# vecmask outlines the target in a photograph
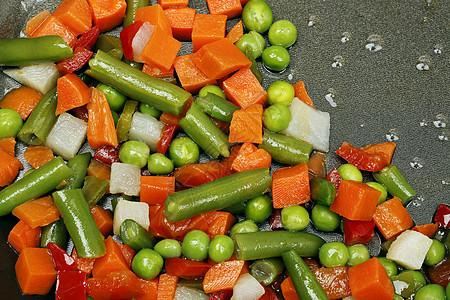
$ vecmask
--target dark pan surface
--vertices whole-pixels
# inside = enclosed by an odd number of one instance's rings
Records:
[[[407,207],[417,225],[431,222],[435,211],[440,203],[450,204],[450,145],[449,138],[450,132],[448,120],[450,116],[450,2],[442,0],[409,0],[401,1],[371,0],[363,1],[313,0],[309,1],[267,0],[273,10],[275,20],[288,19],[296,25],[299,32],[298,42],[290,49],[291,63],[288,69],[279,75],[263,70],[265,89],[276,80],[282,79],[294,83],[302,79],[317,108],[331,114],[330,151],[328,157],[328,170],[344,162],[333,153],[344,140],[359,147],[372,143],[383,142],[393,137],[397,145],[393,160],[418,193]],[[2,0],[0,16],[0,38],[19,37],[28,18],[45,9],[53,10],[59,1],[29,0]],[[18,220],[12,215],[0,218],[0,299],[23,299],[15,279],[14,266],[17,256],[6,242],[8,232]],[[376,35],[383,40],[381,51],[371,51],[365,48],[369,35]],[[0,73],[0,95],[19,85]],[[198,13],[208,13],[205,1],[190,0],[190,6],[198,9]],[[371,253],[376,255],[379,250],[379,240],[371,244]],[[53,299],[53,294],[45,297],[29,296],[28,299]],[[340,238],[336,234],[325,236],[326,240],[335,240]],[[423,61],[430,61],[428,70],[421,70]],[[182,51],[190,51],[190,45],[184,44]],[[229,28],[236,23],[237,19],[229,21]],[[349,33],[349,39],[345,43],[345,33]],[[339,69],[339,60],[344,62]],[[365,174],[367,180],[370,174]]]

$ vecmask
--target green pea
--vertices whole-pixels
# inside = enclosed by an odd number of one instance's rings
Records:
[[[259,230],[258,226],[252,221],[250,220],[246,220],[241,222],[240,222],[232,226],[230,230],[230,236],[232,239],[234,235],[238,233],[258,232]]]
[[[179,137],[174,139],[171,143],[169,147],[169,156],[174,163],[175,166],[178,167],[183,165],[187,163],[197,163],[199,156],[199,148],[197,144],[193,140],[186,136],[182,136],[184,137]]]
[[[341,176],[342,180],[351,180],[355,181],[362,182],[363,179],[361,171],[353,165],[351,164],[343,164],[337,169],[339,173]]]
[[[354,266],[359,264],[370,259],[370,255],[368,250],[367,247],[361,244],[356,244],[358,245],[352,245],[347,247],[348,249],[349,256],[347,264],[349,266]]]
[[[349,255],[348,250],[346,245],[340,242],[329,242],[322,245],[319,251],[319,258],[321,263],[326,267],[340,266],[344,266],[348,261]]]
[[[284,228],[290,231],[299,231],[305,229],[309,223],[309,215],[307,210],[303,207],[299,205],[294,205],[283,208],[281,212],[281,221]]]
[[[153,117],[158,119],[161,116],[162,112],[161,111],[146,103],[141,102],[139,106],[139,109],[141,113],[147,114]]]
[[[249,31],[253,30],[261,34],[267,31],[270,27],[273,21],[273,15],[272,10],[266,2],[262,0],[252,0],[247,2],[242,11],[242,20],[245,27]]]
[[[311,212],[311,219],[314,226],[318,229],[322,231],[329,232],[333,231],[338,228],[341,221],[341,219],[339,215],[332,211],[326,206],[322,204],[316,204],[313,208]]]
[[[272,45],[277,45],[282,46],[286,48],[289,47],[295,43],[297,39],[297,30],[294,24],[287,20],[278,20],[272,24],[269,30],[268,35],[269,40]]]
[[[425,286],[424,286],[417,291],[414,298],[416,300],[446,300],[446,296],[445,293],[446,293],[443,287],[437,284],[430,284]]]
[[[379,198],[377,204],[378,205],[382,203],[386,200],[387,196],[387,191],[384,186],[380,184],[377,182],[367,182],[366,184],[373,188],[374,188],[382,192],[382,193]]]
[[[181,255],[181,246],[179,242],[177,240],[173,239],[164,239],[160,241],[155,245],[154,250],[157,252],[165,259],[173,257],[180,257]]]
[[[210,258],[215,262],[219,263],[230,259],[234,251],[234,243],[232,239],[228,236],[224,235],[217,235],[211,240],[208,253]]]
[[[447,285],[446,290],[446,295],[447,299],[450,299],[450,281]]]
[[[291,113],[288,107],[282,104],[275,104],[270,106],[264,111],[263,116],[263,122],[265,127],[269,130],[273,132],[278,132],[283,130],[287,128],[291,120]]]
[[[206,85],[200,89],[199,93],[199,97],[205,97],[209,91],[210,94],[211,93],[212,93],[224,99],[226,99],[226,96],[222,89],[219,86],[210,84],[208,85]]]
[[[124,163],[132,164],[137,166],[142,169],[147,163],[149,157],[150,151],[148,145],[141,141],[137,141],[131,140],[133,141],[128,141],[123,144],[120,148],[119,153],[119,160]]]
[[[391,276],[396,276],[398,273],[398,271],[396,263],[390,260],[385,257],[376,257],[386,270],[388,275]]]
[[[270,215],[272,211],[272,199],[267,195],[261,195],[247,201],[245,212],[246,218],[256,223],[266,220]]]
[[[132,261],[132,269],[136,275],[147,280],[150,280],[156,277],[160,272],[163,266],[164,261],[160,254],[152,249],[144,248],[138,252],[135,256]]]
[[[114,121],[114,125],[117,126],[117,123],[120,116],[119,115],[116,111],[111,110],[111,113]]]
[[[265,40],[263,36],[259,33],[255,31],[251,31],[248,33],[243,35],[235,44],[241,51],[245,53],[246,47],[250,48],[254,58],[255,59],[261,56],[263,51],[265,47]]]
[[[98,89],[104,93],[106,97],[111,110],[115,111],[119,111],[122,110],[126,100],[126,96],[121,93],[116,89],[108,85],[101,83],[97,86]]]
[[[446,251],[444,244],[439,241],[433,238],[432,243],[432,244],[427,253],[425,257],[424,263],[428,266],[432,266],[438,263],[445,257]]]
[[[201,261],[205,259],[208,255],[208,251],[210,242],[208,235],[204,232],[199,230],[192,230],[186,234],[183,240],[181,248],[182,254],[187,258],[193,260]]]
[[[268,89],[267,88],[268,102],[270,105],[281,104],[287,106],[289,106],[292,101],[294,98],[295,94],[295,90],[293,86],[289,83],[285,81],[279,80],[281,81],[276,81],[270,85]]]
[[[5,138],[11,138],[11,137],[15,138],[22,127],[23,123],[23,121],[19,113],[16,111],[12,109],[6,108],[1,108],[0,111],[0,139]]]
[[[174,168],[174,165],[172,161],[164,155],[160,153],[155,153],[151,155],[150,156],[148,160],[148,169],[150,173],[159,175],[163,174],[167,174],[172,172]]]
[[[265,48],[262,54],[262,60],[264,64],[268,69],[272,71],[279,72],[287,68],[290,62],[290,56],[288,51],[282,46],[275,45]]]

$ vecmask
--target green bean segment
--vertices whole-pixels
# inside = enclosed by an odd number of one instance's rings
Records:
[[[399,198],[402,202],[405,205],[416,193],[395,165],[388,165],[380,171],[373,173],[374,178],[387,189],[388,193]]]
[[[279,258],[269,258],[257,260],[252,264],[250,266],[251,273],[253,277],[254,277],[260,282],[264,283],[265,287],[271,284],[281,275],[284,270],[284,265],[283,261]]]
[[[204,96],[197,98],[196,103],[200,108],[204,112],[209,115],[223,122],[230,123],[234,112],[239,109],[236,105],[213,93],[209,92]]]
[[[83,194],[87,202],[91,207],[97,204],[97,203],[105,194],[109,186],[109,180],[105,179],[101,179],[93,176],[86,176],[85,178],[84,185],[82,189]]]
[[[315,177],[310,180],[311,199],[318,203],[328,206],[330,206],[333,202],[336,195],[336,189],[334,185],[330,182],[324,179],[317,177]]]
[[[48,243],[52,242],[58,244],[61,248],[66,249],[69,236],[67,230],[62,219],[61,218],[49,224],[42,228],[40,244],[41,247],[44,248],[46,247]]]
[[[67,162],[67,166],[73,171],[73,175],[67,179],[68,183],[60,189],[75,189],[82,188],[87,171],[88,166],[92,156],[89,152],[77,155],[73,158]]]
[[[155,246],[156,242],[154,238],[151,234],[135,221],[131,219],[127,219],[120,225],[120,236],[122,240],[125,244],[129,246],[136,251],[138,251],[144,248],[152,248]]]

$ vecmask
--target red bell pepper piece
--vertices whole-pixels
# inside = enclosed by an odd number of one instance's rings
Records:
[[[115,162],[119,162],[119,146],[116,147],[108,145],[103,145],[96,149],[93,158],[102,162],[106,164],[110,165]]]
[[[177,276],[189,280],[201,277],[203,277],[206,273],[211,267],[211,264],[199,261],[194,261],[185,259],[175,258],[169,258],[165,260],[165,266],[167,274]]]
[[[82,105],[84,106],[77,107],[72,109],[71,111],[74,113],[77,118],[81,119],[86,122],[88,122],[88,112],[86,106],[87,105]]]
[[[325,178],[326,180],[330,182],[335,186],[336,190],[337,191],[340,184],[342,180],[342,178],[337,169],[335,168],[333,168],[327,175]]]
[[[217,291],[210,294],[210,296],[209,300],[227,300],[231,299],[233,292],[232,290],[220,290],[222,291]]]
[[[144,23],[143,22],[139,20],[128,26],[123,29],[120,34],[120,38],[124,56],[129,60],[134,60],[133,53],[132,43],[134,38],[136,34]]]
[[[126,299],[130,299],[144,293],[141,280],[130,270],[122,270],[109,273],[109,274],[103,277],[91,278],[87,279],[87,291],[90,296],[96,300]]]
[[[178,124],[168,124],[170,125],[165,125],[162,130],[160,140],[158,141],[157,148],[157,152],[163,154],[164,156],[179,126]]]
[[[258,299],[261,300],[281,300],[281,299],[276,293],[270,286],[265,286],[262,284],[265,290],[265,293]]]
[[[78,47],[84,48],[90,50],[95,44],[99,36],[100,30],[98,26],[93,26],[79,37],[72,48],[75,49]]]
[[[371,154],[348,143],[344,142],[339,149],[335,150],[337,154],[359,169],[369,171],[379,171],[389,164],[389,160],[384,153],[379,152]]]
[[[444,204],[440,204],[436,213],[435,218],[435,223],[437,223],[439,227],[442,227],[446,229],[450,228],[450,207]]]
[[[73,72],[79,69],[88,62],[93,54],[93,52],[87,49],[80,47],[76,47],[78,48],[75,48],[73,56],[64,60],[61,61],[56,64],[56,67],[61,75],[65,75]]]
[[[283,229],[283,226],[281,222],[281,209],[274,209],[272,212],[270,219],[270,226],[272,230],[276,230]]]
[[[219,162],[215,161],[210,161],[208,162],[188,165],[177,169],[174,173],[175,178],[183,185],[189,187],[194,187],[220,178],[229,174],[226,167]]]
[[[69,255],[68,256],[67,252],[58,245],[56,244],[57,243],[49,242],[46,247],[51,257],[56,271],[78,271],[77,266],[74,259]]]
[[[58,271],[55,295],[56,300],[86,300],[86,283],[87,279],[86,277],[86,273],[79,271]]]
[[[374,231],[375,223],[373,220],[369,221],[352,221],[345,218],[343,220],[344,235],[345,243],[346,245],[365,244],[369,243],[374,236]]]

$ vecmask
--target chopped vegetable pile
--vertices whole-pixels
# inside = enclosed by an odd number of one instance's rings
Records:
[[[330,131],[330,114],[315,108],[302,80],[293,85],[280,79],[264,89],[258,62],[274,72],[283,71],[290,63],[289,49],[297,40],[297,27],[289,20],[275,20],[270,6],[262,0],[206,0],[210,14],[200,14],[188,6],[188,0],[160,0],[152,6],[149,0],[63,0],[53,12],[43,11],[28,21],[24,30],[28,38],[0,39],[0,63],[5,74],[24,85],[5,94],[0,105],[0,217],[12,213],[19,220],[9,234],[8,242],[19,255],[15,267],[17,280],[23,295],[47,295],[55,285],[55,299],[210,299],[259,300],[332,299],[381,300],[404,299],[450,299],[450,206],[441,203],[431,224],[415,224],[405,207],[416,192],[393,162],[395,142],[385,142],[359,147],[344,141],[336,153],[347,162],[331,170],[326,169]],[[382,236],[380,256],[370,256],[368,244]],[[344,238],[327,242],[317,232],[339,232]],[[182,42],[192,42],[192,54],[178,56]],[[22,158],[14,151],[17,141],[26,147]],[[106,33],[122,25],[119,37]]]

